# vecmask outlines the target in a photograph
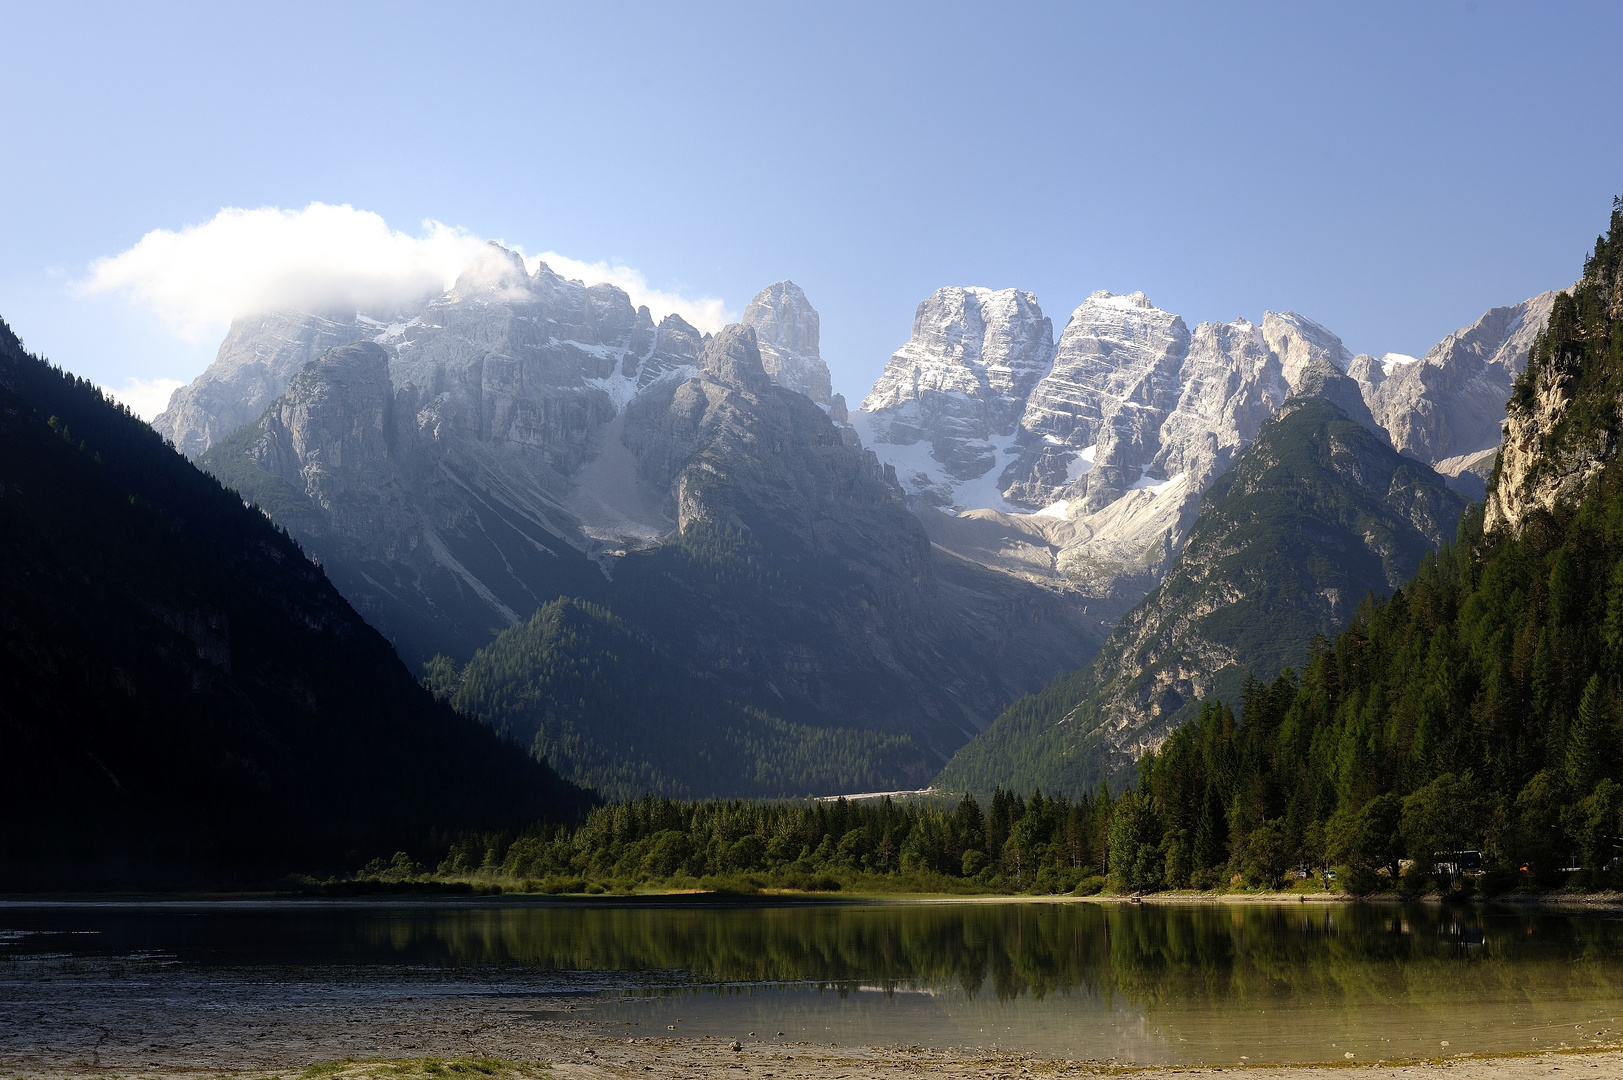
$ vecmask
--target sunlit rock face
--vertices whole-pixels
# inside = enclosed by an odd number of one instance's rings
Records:
[[[755,331],[764,371],[779,385],[803,394],[819,405],[831,405],[833,394],[830,373],[820,354],[820,318],[799,286],[788,280],[775,283],[758,292],[744,311],[741,324]]]
[[[1389,433],[1397,450],[1425,461],[1450,478],[1451,485],[1472,499],[1483,499],[1506,422],[1506,407],[1515,379],[1524,369],[1537,332],[1547,323],[1556,293],[1552,290],[1516,304],[1492,309],[1471,325],[1451,333],[1420,358],[1390,353],[1379,358],[1359,355],[1349,369],[1376,419]]]
[[[1548,313],[1547,297],[1495,311],[1432,349],[1426,361],[1354,357],[1335,333],[1297,312],[1266,312],[1261,322],[1203,323],[1191,332],[1179,316],[1156,307],[1143,293],[1096,292],[1074,311],[1055,345],[1052,361],[1020,401],[1014,379],[1000,384],[981,377],[985,319],[976,319],[991,297],[1017,297],[1034,312],[1038,301],[1024,293],[944,288],[920,305],[912,339],[894,355],[852,423],[898,478],[938,544],[988,565],[1086,595],[1104,619],[1123,612],[1158,581],[1183,543],[1204,491],[1254,439],[1262,423],[1293,396],[1325,398],[1382,441],[1445,472],[1459,491],[1476,497],[1492,464],[1510,381],[1525,359],[1534,323]]]
[[[1031,294],[1012,289],[942,288],[917,306],[911,338],[892,357],[853,421],[866,444],[890,448],[879,452],[894,467],[906,491],[932,505],[962,508],[983,505],[998,497],[995,476],[1011,457],[1013,441],[1027,397],[1052,364],[1054,348],[1052,326]]]
[[[1075,501],[1084,512],[1096,511],[1124,495],[1158,452],[1160,428],[1181,397],[1179,375],[1190,346],[1190,333],[1180,317],[1157,309],[1141,292],[1122,296],[1097,291],[1073,313],[1060,339],[1052,369],[1035,387],[1020,418],[1027,470],[1006,471],[1009,492],[1018,503],[1037,508],[1064,497]]]
[[[1295,313],[1266,312],[1262,324],[1263,336],[1280,360],[1282,374],[1291,394],[1306,397],[1320,397],[1332,402],[1347,415],[1383,440],[1390,442],[1388,434],[1374,419],[1363,398],[1358,384],[1346,374],[1353,358],[1340,338],[1318,323]]]

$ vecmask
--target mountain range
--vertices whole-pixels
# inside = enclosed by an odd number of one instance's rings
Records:
[[[1057,590],[936,551],[886,469],[839,422],[840,400],[821,403],[776,381],[766,367],[822,396],[828,373],[818,354],[817,317],[792,282],[768,287],[746,309],[752,322],[704,336],[674,315],[656,324],[618,289],[562,280],[543,265],[531,275],[515,254],[491,246],[447,293],[388,326],[359,314],[345,326],[358,340],[330,347],[312,361],[239,324],[208,374],[178,394],[155,426],[197,451],[199,463],[291,530],[352,602],[416,666],[440,655],[457,664],[561,595],[604,607],[722,703],[758,710],[802,732],[872,730],[911,741],[882,774],[885,784],[922,783],[1011,698],[1043,682],[1106,632]],[[207,397],[230,385],[257,396],[269,361],[285,364],[286,382],[255,420],[205,447]],[[311,314],[298,340],[330,340],[338,320]],[[286,316],[261,321],[271,338],[286,337]],[[870,770],[822,780],[838,789]],[[728,789],[692,788],[685,777],[674,790],[726,794]],[[701,722],[690,736],[703,741],[715,733]]]
[[[1012,703],[1085,664],[1131,612],[1174,571],[1210,492],[1291,401],[1320,400],[1365,434],[1355,454],[1423,489],[1437,519],[1403,534],[1401,556],[1360,541],[1381,569],[1301,585],[1321,602],[1307,621],[1324,633],[1356,597],[1400,581],[1416,536],[1434,548],[1459,512],[1440,484],[1480,497],[1510,389],[1554,294],[1493,310],[1418,358],[1353,356],[1330,330],[1293,312],[1194,327],[1138,294],[1095,293],[1074,311],[1058,338],[1030,292],[944,287],[919,305],[911,336],[855,411],[833,389],[820,350],[820,316],[792,281],[767,286],[746,306],[743,322],[706,336],[674,315],[657,322],[614,286],[574,283],[492,244],[444,294],[403,310],[366,313],[276,313],[237,320],[207,373],[177,393],[154,427],[299,539],[345,596],[417,668],[433,659],[445,694],[528,743],[577,783],[693,794],[782,794],[923,783]],[[601,613],[601,634],[626,635],[670,667],[680,700],[772,725],[795,746],[873,746],[870,761],[791,782],[763,749],[742,770],[776,778],[764,788],[719,780],[696,760],[672,772],[611,758],[653,704],[616,705],[591,718],[540,695],[518,713],[459,688],[481,670],[476,654],[527,634],[541,609]],[[672,707],[682,745],[720,747],[718,729],[687,705]],[[1290,651],[1273,645],[1229,654],[1227,667],[1269,673]],[[1367,476],[1325,505],[1361,504]],[[1123,687],[1143,674],[1129,664],[1104,682]],[[1120,745],[1153,744],[1159,723]],[[1139,613],[1131,623],[1153,637],[1159,624]],[[1178,692],[1197,695],[1211,680],[1197,677]]]

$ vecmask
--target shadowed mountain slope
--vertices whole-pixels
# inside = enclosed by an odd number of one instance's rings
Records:
[[[153,885],[256,878],[294,870],[351,867],[356,857],[421,846],[431,829],[515,826],[540,816],[571,817],[588,804],[584,793],[430,696],[285,533],[168,447],[153,430],[89,385],[28,354],[0,323],[0,876],[10,888],[57,884]]]

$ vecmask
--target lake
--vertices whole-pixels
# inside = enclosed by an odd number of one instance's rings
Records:
[[[412,1029],[455,1006],[464,1016],[497,1009],[508,1022],[562,1018],[615,1037],[714,1036],[795,1043],[1013,1049],[1052,1057],[1162,1064],[1364,1061],[1547,1049],[1615,1041],[1623,1019],[1623,922],[1609,916],[1571,916],[1432,906],[1025,903],[702,905],[450,900],[430,902],[294,901],[138,904],[0,905],[0,1050],[16,1054],[30,1046],[106,1042],[111,1031],[166,1049],[209,1040],[212,1025],[238,1025],[246,1046],[274,1028],[284,1042],[317,1025],[344,1046],[344,1025],[365,1013],[409,1048]]]

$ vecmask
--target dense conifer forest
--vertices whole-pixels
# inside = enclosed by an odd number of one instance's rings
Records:
[[[1107,793],[1074,801],[1034,793],[1029,799],[998,789],[984,809],[976,799],[877,799],[776,802],[737,800],[694,802],[650,796],[593,809],[580,826],[538,825],[522,832],[467,832],[443,835],[425,851],[376,859],[352,881],[331,881],[327,887],[341,892],[356,887],[397,887],[455,881],[516,891],[590,893],[672,889],[701,889],[749,893],[763,889],[1063,893],[1097,893],[1104,885],[1111,803]]]
[[[685,671],[604,607],[562,597],[538,609],[526,623],[505,630],[460,669],[446,656],[435,657],[425,668],[425,684],[466,714],[485,721],[504,737],[514,739],[567,778],[617,800],[647,792],[686,798],[730,793],[769,797],[828,791],[884,790],[917,754],[912,738],[853,727],[833,727],[791,722],[728,699],[717,686]]]

